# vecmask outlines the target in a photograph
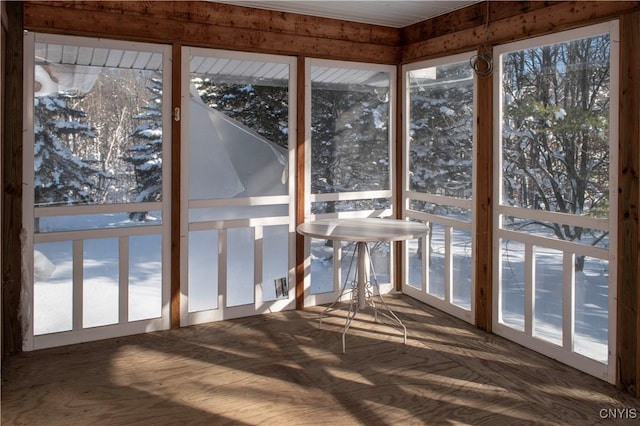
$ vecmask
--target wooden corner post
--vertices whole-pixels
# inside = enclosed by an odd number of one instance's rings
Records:
[[[637,334],[640,329],[640,295],[638,279],[640,266],[638,213],[638,204],[640,200],[639,176],[640,172],[640,80],[640,58],[637,53],[640,48],[640,11],[623,15],[620,24],[620,104],[619,127],[619,160],[618,171],[619,175],[618,222],[618,269],[616,322],[617,326],[616,350],[617,354],[617,385],[629,393],[640,396],[638,381],[640,374],[640,341]]]
[[[22,279],[21,264],[22,244],[21,240],[22,218],[23,135],[23,41],[23,2],[6,2],[7,22],[6,56],[5,57],[3,89],[4,95],[4,115],[2,145],[2,230],[2,342],[3,358],[22,351],[22,326],[20,316]]]

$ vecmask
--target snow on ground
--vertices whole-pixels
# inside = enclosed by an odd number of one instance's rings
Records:
[[[63,242],[43,243],[35,244],[34,267],[35,276],[34,295],[34,334],[38,335],[47,333],[72,330],[73,302],[72,277],[73,272],[72,241]],[[119,281],[119,263],[118,238],[85,239],[82,256],[83,260],[82,270],[83,324],[85,328],[118,323]],[[157,235],[129,236],[128,312],[130,321],[161,317],[161,236]],[[129,220],[124,213],[123,220]]]

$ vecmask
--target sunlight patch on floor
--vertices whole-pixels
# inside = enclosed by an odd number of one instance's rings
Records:
[[[355,371],[336,368],[328,367],[324,367],[324,370],[329,374],[335,378],[340,380],[345,381],[356,383],[368,386],[376,386],[373,382],[363,375],[355,372]]]

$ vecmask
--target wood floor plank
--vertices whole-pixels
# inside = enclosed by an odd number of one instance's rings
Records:
[[[341,332],[346,313],[343,305],[318,324],[321,307],[259,316],[26,353],[8,359],[2,378],[2,425],[325,425],[329,424],[352,425],[468,424],[479,425],[587,425],[608,424],[599,411],[605,409],[636,409],[640,416],[640,402],[612,386],[499,337],[480,330],[405,296],[392,296],[386,301],[404,321],[410,338],[404,346],[401,331],[386,322],[377,324],[368,311],[357,315],[347,336],[347,354],[342,354]],[[637,420],[617,420],[615,424],[634,424]]]

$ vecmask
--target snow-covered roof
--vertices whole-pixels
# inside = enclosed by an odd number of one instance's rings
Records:
[[[67,45],[56,43],[37,43],[36,50],[37,64],[58,64],[72,66],[89,66],[133,69],[157,71],[162,69],[162,53],[108,48]],[[246,78],[276,80],[287,80],[289,75],[289,65],[269,62],[213,57],[193,56],[190,62],[190,72],[200,74],[214,74],[220,79],[228,78],[232,80]],[[313,66],[311,74],[311,81],[318,83],[345,84],[363,84],[375,86],[388,86],[389,82],[388,74],[375,70]]]
[[[230,198],[288,194],[288,153],[286,149],[271,142],[232,118],[206,105],[197,94],[196,90],[192,86],[191,91],[189,122],[190,135],[189,139],[189,199]]]

